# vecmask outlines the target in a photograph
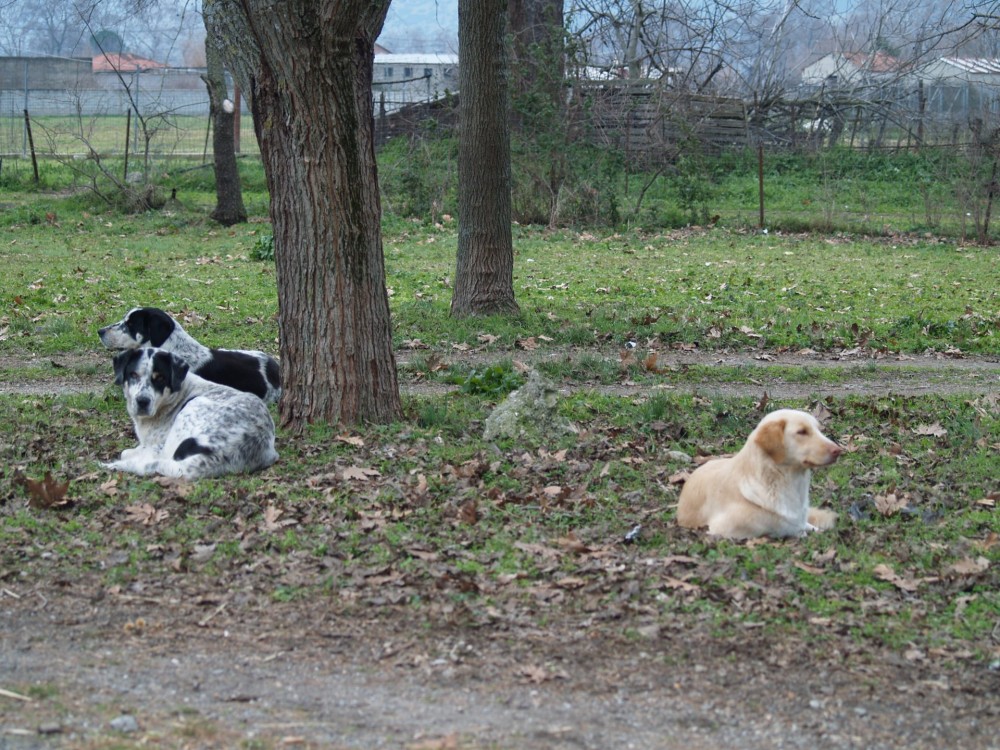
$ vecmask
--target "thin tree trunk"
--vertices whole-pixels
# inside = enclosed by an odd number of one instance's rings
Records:
[[[350,423],[392,421],[401,415],[385,277],[373,136],[372,81],[374,41],[384,21],[389,0],[344,0],[336,4],[295,0],[275,5],[267,0],[208,0],[205,13],[219,12],[227,24],[225,49],[243,90],[250,92],[254,122],[270,192],[279,297],[283,395],[279,410],[282,425],[296,430],[311,422]]]
[[[206,73],[203,77],[208,90],[210,105],[210,116],[213,126],[213,164],[215,177],[217,204],[211,215],[212,219],[227,227],[247,221],[247,214],[243,200],[235,151],[234,122],[235,117],[233,109],[227,112],[224,103],[228,98],[223,60],[214,41],[215,36],[208,27],[210,16],[203,16],[206,27]]]
[[[515,313],[519,310],[513,292],[513,255],[511,225],[511,169],[509,67],[506,43],[506,0],[459,0],[460,108],[459,170],[459,231],[456,276],[451,308],[452,315],[461,316]]]

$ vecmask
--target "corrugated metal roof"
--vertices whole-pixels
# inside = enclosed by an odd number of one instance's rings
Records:
[[[977,74],[1000,74],[1000,59],[996,58],[966,58],[944,57],[940,61],[957,68],[963,72]]]
[[[373,61],[377,64],[393,64],[402,65],[406,64],[419,65],[437,64],[438,65],[457,65],[458,61],[458,55],[452,54],[414,53],[389,53],[387,54],[376,54]]]

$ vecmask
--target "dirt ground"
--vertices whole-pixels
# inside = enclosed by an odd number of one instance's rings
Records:
[[[598,613],[555,608],[544,627],[502,617],[469,622],[457,614],[414,623],[410,608],[372,601],[363,609],[337,599],[276,603],[262,586],[235,589],[194,574],[178,585],[156,577],[139,578],[124,591],[108,590],[97,573],[83,571],[54,580],[35,580],[16,569],[0,569],[0,749],[146,747],[199,748],[407,748],[414,750],[630,748],[675,750],[778,748],[1000,748],[1000,663],[872,650],[833,630],[821,643],[775,641],[758,628],[719,639],[710,622],[662,620],[633,637]],[[768,393],[774,398],[812,393],[986,393],[1000,389],[1000,358],[918,358],[867,363],[815,356],[807,365],[865,367],[858,377],[819,387],[777,383],[718,386],[725,392]],[[26,394],[100,391],[108,380],[79,374],[84,365],[106,361],[98,356],[51,360],[52,375],[27,385],[7,382],[0,391]],[[803,358],[678,353],[672,364],[803,364]],[[993,639],[1000,650],[1000,620]]]
[[[894,653],[864,653],[835,637],[817,644],[771,642],[752,629],[741,639],[714,640],[709,628],[661,629],[632,641],[592,623],[558,621],[541,631],[504,626],[470,629],[444,622],[419,630],[390,608],[373,619],[336,615],[315,602],[299,605],[249,601],[207,589],[208,606],[186,592],[154,592],[161,595],[102,597],[98,586],[57,581],[43,591],[19,587],[16,600],[6,588],[0,620],[0,673],[3,686],[37,686],[31,702],[0,697],[0,748],[158,747],[475,748],[685,748],[995,748],[1000,746],[1000,672],[995,665],[917,664]]]

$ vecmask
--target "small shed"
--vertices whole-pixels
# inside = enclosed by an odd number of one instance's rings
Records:
[[[923,86],[928,112],[947,119],[966,119],[1000,114],[1000,58],[971,58],[943,57],[931,61],[914,74],[917,84]]]

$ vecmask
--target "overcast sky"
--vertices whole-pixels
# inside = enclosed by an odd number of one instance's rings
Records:
[[[457,0],[392,0],[379,42],[393,52],[457,52]]]

